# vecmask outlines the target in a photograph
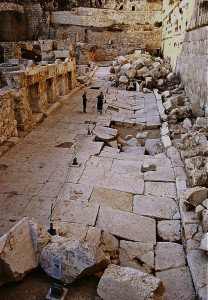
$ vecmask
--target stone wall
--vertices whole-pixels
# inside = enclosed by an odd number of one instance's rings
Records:
[[[55,63],[43,66],[39,65],[37,66],[32,64],[24,70],[23,69],[13,72],[6,72],[3,74],[8,87],[12,90],[14,97],[14,113],[18,129],[23,130],[29,130],[41,120],[54,106],[60,100],[60,96],[64,96],[72,89],[76,86],[75,67],[75,58],[70,58],[63,62],[57,59]],[[5,99],[0,96],[0,100]]]
[[[17,132],[17,121],[15,120],[14,109],[14,104],[12,92],[7,90],[0,90],[0,144],[1,144],[9,139],[18,135]]]
[[[95,61],[110,60],[114,59],[114,56],[123,55],[138,49],[143,49],[145,48],[155,53],[161,48],[161,28],[157,26],[161,19],[161,3],[158,3],[151,12],[147,6],[142,6],[144,10],[130,12],[105,9],[85,8],[79,8],[71,12],[53,12],[51,15],[51,26],[50,33],[52,37],[58,39],[75,38],[78,43],[84,43],[91,46],[90,50],[97,48],[95,54],[89,55],[83,54],[86,58],[90,57],[94,57]],[[82,60],[81,64],[90,62]],[[90,47],[82,47],[83,51]],[[79,51],[81,48],[79,45]]]
[[[186,93],[192,103],[195,103],[205,110],[206,115],[208,115],[208,91],[207,87],[208,83],[207,69],[208,41],[208,14],[207,1],[203,0],[192,1],[186,0],[180,1],[176,0],[174,1],[164,0],[163,29],[163,37],[162,48],[163,46],[164,57],[169,59],[173,68],[179,76],[185,86]]]

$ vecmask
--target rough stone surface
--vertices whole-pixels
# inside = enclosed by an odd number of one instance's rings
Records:
[[[133,242],[121,240],[120,243],[120,247],[119,256],[120,264],[121,266],[134,268],[145,272],[151,273],[151,272],[154,267],[154,253],[153,244],[149,243]]]
[[[136,195],[134,198],[134,203],[133,212],[137,214],[155,218],[162,219],[178,219],[179,217],[179,210],[178,206],[174,200],[170,198],[164,197],[146,196],[140,195]]]
[[[133,197],[131,194],[119,191],[109,189],[100,187],[101,188],[96,188],[96,186],[93,190],[90,198],[89,201],[92,202],[98,203],[103,205],[112,207],[113,208],[125,211],[132,212],[133,201]]]
[[[39,260],[40,265],[44,269],[47,274],[51,276],[52,264],[52,256],[61,258],[62,267],[61,277],[61,281],[65,283],[70,283],[74,281],[77,277],[89,275],[101,270],[107,266],[110,263],[109,258],[103,251],[92,244],[82,242],[78,240],[56,236],[53,236],[50,243],[42,250]]]
[[[180,241],[181,237],[180,221],[178,220],[162,220],[157,222],[157,235],[164,241],[175,242]]]
[[[165,288],[165,292],[163,296],[165,300],[173,299],[178,300],[195,300],[195,293],[192,284],[192,279],[188,268],[186,267],[178,267],[180,268],[175,268],[158,272],[156,272],[156,277],[160,279],[162,281]]]
[[[99,212],[96,224],[96,226],[110,233],[119,237],[132,240],[132,241],[147,242],[155,244],[156,242],[156,225],[155,220],[150,218],[137,215],[130,213],[117,210],[113,209],[109,207],[102,207],[101,205]],[[128,225],[131,224],[131,226]]]
[[[3,235],[0,239],[0,260],[1,266],[4,270],[5,273],[1,272],[0,282],[0,286],[4,284],[11,281],[18,281],[22,279],[26,274],[37,266],[33,249],[33,246],[30,233],[29,224],[29,218],[25,218],[18,223],[7,233]],[[4,275],[7,274],[7,276]]]
[[[114,300],[121,299],[128,299],[135,300],[142,299],[140,300],[153,299],[161,299],[164,292],[164,289],[161,281],[152,276],[134,269],[126,267],[122,267],[114,265],[110,265],[105,271],[99,283],[97,291],[99,296],[104,299]]]
[[[204,187],[193,187],[195,188],[190,188],[185,191],[184,194],[185,199],[189,202],[194,206],[200,205],[207,197],[207,189]]]
[[[182,245],[178,244],[179,243],[162,242],[158,242],[155,248],[155,270],[158,271],[174,268],[182,267],[186,265],[185,257],[185,253]]]

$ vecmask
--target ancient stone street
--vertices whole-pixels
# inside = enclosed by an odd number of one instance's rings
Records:
[[[61,235],[73,236],[85,241],[98,238],[99,241],[102,230],[118,238],[120,251],[119,255],[120,265],[146,271],[150,273],[154,272],[157,278],[161,279],[166,290],[164,299],[190,300],[195,299],[195,295],[190,274],[181,240],[180,215],[177,194],[175,171],[171,161],[163,150],[159,128],[159,115],[156,98],[153,93],[119,90],[110,86],[109,77],[109,67],[99,67],[92,80],[92,84],[85,88],[88,98],[86,114],[82,113],[82,89],[66,99],[62,106],[56,110],[0,159],[1,165],[5,164],[5,169],[0,171],[0,234],[7,232],[13,225],[24,217],[32,217],[47,230],[49,226],[51,203],[54,207],[52,219],[56,228]],[[106,99],[102,116],[96,109],[97,102],[96,97],[101,89],[104,93]],[[77,159],[78,165],[71,165],[75,155]],[[117,145],[124,143],[121,152]]]

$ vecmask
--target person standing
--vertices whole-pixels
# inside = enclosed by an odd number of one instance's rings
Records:
[[[104,96],[102,90],[99,95],[97,97],[97,110],[101,112],[99,113],[102,114],[103,102]]]
[[[87,99],[86,92],[85,90],[83,96],[82,94],[83,104],[83,113],[86,113],[86,109]]]

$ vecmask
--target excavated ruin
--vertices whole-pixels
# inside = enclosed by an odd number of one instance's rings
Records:
[[[158,299],[177,300],[207,299],[208,203],[208,135],[207,36],[208,14],[206,0],[190,1],[183,0],[99,1],[22,1],[13,0],[0,3],[0,21],[2,25],[0,36],[0,299],[53,299],[54,294],[57,299],[110,300]],[[99,92],[104,94],[102,110],[97,105]],[[87,99],[86,112],[83,106],[83,94],[85,90]]]

